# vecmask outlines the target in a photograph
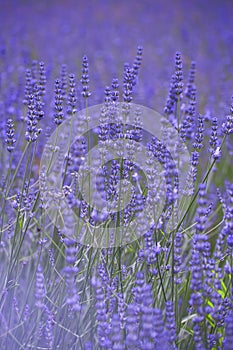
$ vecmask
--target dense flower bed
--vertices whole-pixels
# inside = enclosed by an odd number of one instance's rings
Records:
[[[165,349],[229,350],[233,348],[233,145],[233,95],[232,2],[187,1],[66,1],[1,1],[0,20],[0,239],[0,349],[115,349]],[[100,211],[90,203],[91,195],[99,205]],[[90,152],[95,146],[97,154],[91,158]],[[98,125],[92,126],[96,113]],[[82,136],[71,142],[76,134]],[[55,166],[60,154],[60,165]]]

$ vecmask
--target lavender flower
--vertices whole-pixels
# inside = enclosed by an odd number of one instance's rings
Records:
[[[196,149],[201,149],[203,146],[203,133],[204,129],[203,122],[203,116],[201,115],[199,115],[198,118],[197,130],[195,134],[195,142],[193,143],[193,147]]]
[[[178,52],[177,51],[175,58],[175,90],[177,95],[180,96],[182,94],[183,90],[183,72],[182,65],[181,54]]]
[[[140,342],[140,346],[142,350],[146,350],[146,349],[150,350],[154,349],[155,331],[154,316],[153,301],[151,287],[148,283],[143,286],[143,297],[141,305],[141,309],[140,326],[139,336]]]
[[[32,93],[33,86],[32,81],[32,73],[30,69],[27,69],[26,72],[26,81],[24,93],[25,97],[23,101],[24,104],[27,105],[29,101],[29,97]]]
[[[172,302],[171,301],[167,301],[166,304],[166,328],[169,341],[170,348],[175,350],[177,348],[175,344],[176,338],[176,330],[175,317],[174,306]]]
[[[91,96],[91,93],[89,89],[89,74],[88,61],[87,56],[83,56],[82,65],[82,77],[81,81],[82,85],[82,96],[85,98],[87,98]]]
[[[32,77],[34,84],[37,83],[38,73],[38,62],[37,60],[33,60],[32,63],[31,69]]]
[[[35,84],[33,92],[35,100],[35,106],[36,116],[39,122],[44,117],[44,113],[43,109],[44,103],[42,101],[42,96],[40,88],[37,84],[36,86]]]
[[[37,112],[36,105],[35,95],[30,95],[28,98],[28,112],[26,120],[27,128],[25,135],[26,140],[29,142],[35,142],[38,138],[39,134],[41,133],[42,129],[37,127],[38,123],[38,121],[40,117]]]
[[[14,138],[15,136],[15,129],[14,124],[12,119],[8,119],[6,125],[6,135],[5,144],[6,142],[8,152],[10,152],[10,153],[14,150],[15,146],[16,139]]]
[[[54,320],[52,312],[46,307],[46,317],[45,332],[45,336],[47,343],[50,349],[51,348],[53,347],[54,336],[53,331]]]
[[[125,348],[123,340],[123,331],[121,328],[121,326],[119,314],[113,314],[111,325],[111,333],[112,349],[115,350],[124,350]]]
[[[46,294],[44,277],[41,265],[38,265],[37,271],[36,274],[36,279],[35,296],[36,301],[35,305],[40,309],[44,308],[45,307],[45,303],[44,301]]]
[[[106,303],[103,289],[101,285],[100,280],[96,279],[95,281],[93,278],[92,283],[95,289],[96,301],[96,305],[95,303],[97,315],[96,318],[98,322],[97,331],[98,339],[100,346],[104,347],[107,349],[111,349],[112,347],[112,342],[110,339],[110,325],[108,320],[108,316],[106,308]]]
[[[112,80],[112,88],[113,90],[111,92],[111,98],[113,102],[117,102],[119,99],[119,82],[117,78],[116,78]]]
[[[71,310],[76,311],[80,311],[81,307],[80,308],[79,297],[76,286],[75,279],[78,269],[75,265],[77,249],[76,246],[76,242],[71,239],[65,237],[64,241],[66,248],[66,267],[64,268],[65,276],[66,276],[67,290],[66,304],[71,307]]]
[[[175,280],[176,284],[180,284],[181,283],[181,279],[179,276],[180,271],[181,273],[182,265],[182,249],[183,237],[182,233],[178,232],[175,234],[174,249],[174,268]]]
[[[226,123],[225,121],[222,125],[222,129],[224,134],[228,135],[233,133],[233,116],[229,115],[226,118]]]
[[[136,57],[133,63],[134,77],[133,85],[136,85],[136,81],[138,76],[139,70],[142,62],[142,58],[143,48],[140,46],[138,46],[137,51]]]
[[[108,106],[109,106],[112,99],[112,97],[111,99],[112,94],[111,90],[109,86],[107,86],[105,87],[104,96],[105,94],[104,102],[106,107],[108,108]]]
[[[199,324],[195,324],[193,328],[194,329],[194,333],[195,349],[198,350],[206,350],[204,346],[203,341],[201,335],[201,329]]]
[[[194,128],[194,124],[196,113],[196,90],[195,86],[192,86],[192,88],[190,92],[189,93],[189,103],[187,107],[186,109],[185,107],[185,116],[181,127],[180,134],[182,138],[184,141],[193,139],[192,138],[194,133],[193,128]]]
[[[57,79],[55,82],[55,100],[54,105],[55,110],[54,117],[55,124],[59,126],[62,122],[64,118],[63,109],[63,92],[61,86],[61,81]]]
[[[138,330],[137,315],[136,311],[135,304],[129,304],[127,308],[126,327],[127,335],[125,343],[128,348],[133,350],[133,349],[137,348],[138,342]]]
[[[226,333],[224,341],[224,350],[231,350],[233,341],[233,316],[232,311],[226,318],[225,322],[226,328]]]
[[[75,78],[74,74],[70,74],[69,77],[69,87],[68,102],[69,108],[67,112],[72,115],[76,113],[77,109],[77,96],[76,87]]]
[[[192,99],[193,97],[193,93],[195,93],[196,89],[195,83],[196,67],[196,62],[194,61],[192,61],[190,67],[189,74],[188,78],[187,87],[185,91],[185,95],[189,98]]]
[[[44,62],[40,62],[39,65],[39,74],[40,74],[38,86],[39,86],[40,93],[41,97],[45,96],[46,88],[46,75]]]
[[[222,125],[222,130],[224,134],[228,135],[232,133],[233,133],[233,104],[232,102],[230,109],[231,115],[227,115],[226,118],[226,123],[225,121]],[[232,99],[233,101],[233,97],[232,95]]]
[[[233,247],[233,184],[231,184],[227,186],[227,192],[228,196],[227,201],[227,206],[225,212],[225,217],[224,234],[225,235],[227,236],[227,243],[229,248],[232,249]]]
[[[176,80],[175,75],[172,75],[170,85],[168,97],[166,101],[166,104],[164,108],[164,112],[168,115],[171,115],[174,111],[174,107],[177,101],[177,97],[176,93],[175,82]]]
[[[61,69],[60,76],[60,80],[59,78],[60,82],[61,94],[65,100],[66,97],[66,92],[68,84],[67,83],[68,79],[67,78],[67,66],[66,64],[62,64]]]
[[[196,228],[199,233],[201,233],[203,232],[205,228],[205,224],[207,220],[207,214],[206,216],[207,209],[206,190],[206,185],[204,184],[200,184],[199,187],[199,195],[198,202],[197,217],[197,221]]]
[[[123,96],[124,102],[128,102],[127,103],[131,102],[133,97],[132,95],[133,91],[132,91],[134,79],[134,73],[133,69],[130,68],[129,65],[126,64],[124,68],[124,75],[123,92]]]

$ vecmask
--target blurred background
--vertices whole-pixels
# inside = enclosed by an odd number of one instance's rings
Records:
[[[93,91],[91,104],[102,102],[105,86],[110,85],[113,77],[122,78],[124,63],[133,61],[138,45],[142,45],[144,50],[143,60],[135,102],[155,109],[162,113],[168,91],[170,79],[173,69],[175,52],[179,50],[182,54],[185,74],[188,70],[191,61],[195,60],[197,64],[197,86],[198,96],[197,101],[199,109],[202,113],[209,111],[220,116],[228,112],[233,90],[233,24],[232,20],[233,6],[233,1],[204,0],[189,1],[181,0],[175,1],[165,0],[86,0],[41,1],[17,0],[0,0],[0,44],[1,66],[1,81],[4,86],[4,80],[22,66],[30,64],[32,59],[43,60],[50,71],[55,72],[61,64],[66,63],[69,70],[76,74],[80,79],[81,71],[81,59],[84,54],[88,56],[90,63],[90,85]]]

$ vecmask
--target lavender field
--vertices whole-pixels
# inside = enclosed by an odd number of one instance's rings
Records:
[[[0,350],[36,349],[67,350],[233,350],[233,39],[233,1],[203,0],[190,1],[180,0],[60,0],[54,1],[0,0]]]

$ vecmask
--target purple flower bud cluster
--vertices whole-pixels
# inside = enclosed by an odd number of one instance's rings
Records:
[[[221,155],[221,151],[219,146],[218,129],[218,121],[217,117],[212,117],[211,124],[211,134],[209,144],[210,142],[210,151],[212,155],[213,159],[217,160],[220,159]]]
[[[204,271],[205,267],[206,259],[209,255],[210,247],[207,236],[204,232],[207,219],[206,212],[207,201],[206,198],[206,188],[205,184],[199,184],[199,195],[198,202],[196,232],[193,237],[193,241],[191,262],[191,266],[192,276],[190,288],[192,291],[190,302],[191,307],[196,311],[197,315],[194,320],[195,324],[201,323],[204,319],[204,303],[203,299],[204,281]],[[202,269],[199,267],[202,266]]]
[[[115,160],[114,159],[111,163],[111,167],[109,175],[105,182],[106,198],[106,200],[117,201],[118,197],[119,193],[118,195],[117,187],[120,177],[120,167],[119,163]],[[107,169],[104,170],[107,171]]]
[[[143,235],[144,241],[144,245],[145,247],[139,251],[139,258],[145,260],[147,264],[150,269],[150,271],[153,275],[157,273],[156,264],[158,257],[161,253],[166,251],[166,248],[160,246],[160,243],[156,243],[153,238],[154,230],[151,228],[148,232]]]
[[[93,286],[95,289],[95,294],[96,304],[95,302],[96,310],[96,314],[97,312],[96,318],[98,322],[97,331],[98,340],[101,347],[105,347],[107,349],[111,349],[112,343],[110,337],[111,328],[110,327],[109,317],[107,313],[106,303],[104,290],[101,283],[99,279],[94,280],[93,278],[92,282]]]
[[[174,246],[174,265],[175,283],[177,284],[181,284],[182,278],[181,280],[180,273],[182,273],[182,262],[183,264],[182,254],[183,236],[181,232],[178,231],[175,235]]]
[[[44,62],[40,62],[39,65],[39,72],[40,76],[39,77],[39,81],[38,85],[39,85],[40,94],[42,97],[45,96],[46,88],[46,77],[45,66]]]
[[[135,78],[135,80],[138,75],[140,67],[142,62],[142,58],[143,50],[142,46],[138,46],[137,51],[136,57],[133,63],[133,66]],[[134,86],[136,83],[135,81]]]
[[[173,302],[169,301],[167,301],[166,304],[166,325],[167,335],[169,343],[170,349],[176,350],[177,348],[175,344],[177,336],[176,335],[176,328],[175,315]]]
[[[34,87],[35,104],[36,114],[37,112],[37,117],[38,121],[42,120],[44,117],[44,110],[43,112],[44,103],[42,101],[42,95],[40,87],[37,83]]]
[[[78,291],[77,290],[75,278],[78,271],[77,267],[75,266],[77,250],[76,243],[74,240],[65,237],[64,242],[66,249],[66,265],[64,269],[65,277],[66,277],[67,291],[66,303],[71,309],[72,310],[77,312],[80,311],[81,307],[80,307]]]
[[[141,348],[142,350],[151,349],[151,350],[154,348],[155,330],[155,325],[153,325],[154,319],[154,311],[152,306],[153,304],[153,300],[152,296],[151,285],[147,284],[149,285],[144,285],[143,290],[143,299],[141,303],[141,313],[139,323],[140,325],[139,336]]]
[[[26,78],[25,76],[26,81],[25,85],[24,94],[25,97],[23,101],[24,104],[27,105],[29,101],[29,97],[32,93],[33,89],[32,78],[32,74],[31,69],[27,69],[26,72]]]
[[[129,103],[132,101],[133,97],[133,93],[134,77],[134,69],[132,68],[127,64],[125,64],[124,71],[124,75],[123,92],[123,96],[124,102]]]
[[[91,96],[91,93],[89,89],[89,75],[88,60],[87,56],[83,56],[82,65],[82,76],[81,80],[82,86],[82,96],[85,98],[87,98]]]
[[[165,106],[164,111],[167,115],[171,115],[174,111],[174,108],[177,101],[177,98],[175,85],[176,79],[174,73],[171,78],[170,86],[169,91],[168,97],[166,101],[166,105]]]
[[[198,150],[199,150],[203,147],[203,143],[204,133],[203,135],[204,129],[203,116],[199,114],[198,118],[197,129],[195,135],[195,142],[193,143],[193,147]]]
[[[67,70],[67,66],[66,64],[62,64],[60,74],[60,83],[61,95],[62,95],[64,100],[65,100],[67,96],[66,97],[68,84],[67,81],[68,83]]]
[[[112,84],[111,99],[114,103],[115,102],[119,101],[119,82],[117,78],[116,78],[112,80]],[[106,97],[107,99],[107,94]]]
[[[189,74],[188,78],[187,87],[185,90],[185,94],[188,98],[193,99],[193,94],[197,93],[196,92],[195,80],[196,72],[196,62],[194,61],[192,61],[190,67]]]
[[[227,187],[227,198],[225,212],[225,224],[223,229],[224,233],[224,236],[226,236],[227,247],[228,246],[230,250],[231,251],[232,251],[233,245],[233,185],[231,184],[230,183]]]
[[[69,77],[69,86],[68,103],[69,107],[67,111],[68,114],[72,115],[76,113],[77,109],[77,93],[76,89],[75,76],[74,74],[70,74]]]
[[[191,154],[190,166],[189,177],[188,181],[190,192],[188,192],[192,195],[194,191],[194,189],[193,185],[195,184],[197,177],[198,170],[199,158],[199,152],[197,151],[193,151]]]
[[[183,69],[182,65],[181,54],[178,52],[177,51],[175,58],[175,90],[177,95],[180,96],[182,94],[183,90]]]
[[[38,61],[34,59],[35,60],[32,60],[31,70],[33,82],[36,83],[38,79]]]
[[[121,327],[120,317],[119,314],[113,314],[111,322],[111,334],[110,338],[112,343],[113,344],[111,349],[116,350],[123,350],[125,349],[123,337],[123,330]]]
[[[195,349],[198,350],[206,350],[206,348],[205,348],[201,333],[201,328],[199,323],[196,323],[193,327],[194,333]]]
[[[98,274],[101,280],[103,286],[105,290],[105,301],[107,309],[108,312],[112,313],[114,310],[114,309],[116,302],[115,294],[118,280],[118,276],[117,275],[114,279],[110,279],[104,263],[105,259],[106,258],[103,258],[103,262],[98,266]]]
[[[28,96],[28,111],[26,119],[26,123],[27,127],[25,135],[26,140],[29,142],[35,142],[38,138],[38,137],[42,130],[41,128],[38,128],[38,122],[41,116],[40,112],[41,111],[37,109],[37,102],[34,94]]]
[[[58,78],[55,82],[55,93],[54,108],[55,112],[54,114],[54,118],[55,124],[59,126],[63,121],[64,120],[63,105],[63,101],[64,97],[63,94],[61,81]]]
[[[228,135],[233,133],[233,102],[231,105],[230,111],[231,115],[228,115],[226,116],[226,120],[227,121],[223,122],[222,126],[222,130],[225,135]],[[232,99],[233,101],[233,97],[232,95]]]
[[[45,306],[45,302],[46,292],[45,285],[44,276],[41,265],[38,265],[36,273],[36,278],[35,295],[36,303],[35,305],[40,309],[44,308]]]
[[[46,315],[45,332],[45,338],[47,342],[47,345],[51,348],[53,347],[53,343],[54,337],[53,333],[54,317],[52,312],[46,306]]]
[[[184,141],[188,140],[192,140],[194,132],[193,131],[195,122],[196,112],[196,87],[194,83],[195,75],[195,64],[196,63],[192,62],[189,75],[186,92],[185,94],[188,99],[188,106],[185,108],[184,113],[185,113],[181,128],[180,133],[181,136]]]
[[[233,316],[232,312],[226,317],[225,321],[226,329],[226,333],[225,338],[223,342],[224,346],[224,350],[230,350],[232,349],[233,339]]]
[[[202,184],[199,184],[199,192],[198,203],[197,214],[196,223],[197,221],[196,228],[198,233],[202,233],[205,229],[205,225],[207,220],[207,207],[206,190],[206,186],[203,182]]]
[[[222,125],[222,130],[224,134],[228,135],[233,133],[233,117],[232,115],[228,115],[226,116],[226,120]]]
[[[8,152],[10,152],[10,153],[14,150],[15,146],[16,139],[14,138],[15,136],[15,130],[14,123],[12,119],[8,119],[6,125],[6,133],[5,144],[6,142]]]

